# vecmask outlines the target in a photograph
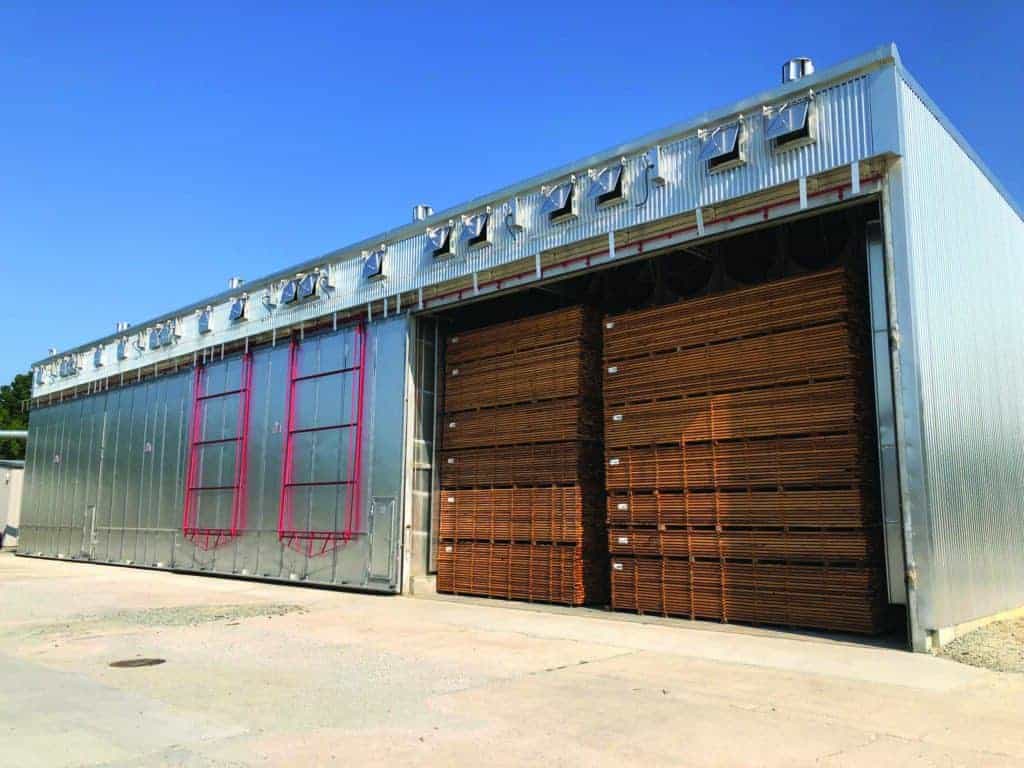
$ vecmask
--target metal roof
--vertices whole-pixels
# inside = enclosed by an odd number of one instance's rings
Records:
[[[891,43],[801,79],[772,88],[722,108],[711,111],[438,212],[423,221],[410,222],[231,289],[216,294],[37,362],[33,367],[54,367],[56,362],[153,329],[158,324],[181,320],[210,306],[220,312],[222,328],[216,333],[200,334],[173,350],[149,349],[100,370],[81,370],[42,386],[51,393],[114,373],[137,369],[165,359],[335,312],[464,277],[501,266],[557,247],[728,200],[884,153],[900,154],[895,76],[889,79],[868,74],[889,68],[905,76],[896,46]],[[654,147],[670,148],[676,154],[666,159],[675,174],[673,189],[647,210],[590,210],[577,224],[551,229],[539,215],[533,200],[541,188],[648,150]],[[773,153],[760,142],[746,166],[727,173],[708,173],[697,158],[700,131],[743,116],[749,119],[761,115],[762,109],[810,92],[823,95],[827,132],[815,146],[785,154]],[[532,227],[530,236],[519,243],[505,242],[475,253],[470,266],[464,258],[431,263],[421,258],[426,229],[479,211],[521,197]],[[233,329],[227,319],[226,303],[244,291],[251,296],[295,275],[320,267],[328,269],[340,290],[313,306],[255,318],[262,306],[251,300],[253,319]],[[362,280],[361,255],[388,243],[388,256],[400,273],[372,283]],[[1004,195],[1009,196],[935,107],[933,112]],[[761,130],[752,119],[753,133]]]
[[[764,104],[782,100],[789,94],[800,93],[836,79],[889,62],[898,62],[898,50],[891,43],[827,69],[820,70],[805,78],[769,89],[725,107],[702,113],[688,120],[587,156],[487,194],[437,212],[425,220],[412,222],[384,231],[300,263],[294,264],[245,284],[240,290],[246,290],[291,277],[297,272],[314,268],[328,261],[358,257],[361,251],[420,232],[427,226],[441,224],[465,211],[480,208],[531,189],[589,166],[605,163],[618,156],[634,154],[658,143],[693,132],[704,126],[725,120],[732,116],[758,110]],[[230,289],[206,297],[177,309],[131,325],[127,333],[132,334],[156,324],[238,295],[240,289]],[[68,353],[87,350],[91,344],[112,340],[124,334],[117,333],[97,338],[87,343],[37,361],[36,365],[58,359]]]

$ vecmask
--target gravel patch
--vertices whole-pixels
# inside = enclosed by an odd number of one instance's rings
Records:
[[[968,665],[1004,672],[1024,673],[1024,617],[1012,620],[995,622],[973,631],[954,641],[941,650],[940,655]]]
[[[12,634],[19,634],[25,637],[36,637],[52,635],[83,635],[106,629],[141,627],[173,627],[194,626],[206,623],[228,621],[235,622],[256,618],[272,618],[298,612],[303,613],[306,609],[300,605],[280,603],[208,606],[177,606],[135,610],[127,610],[98,614],[83,614],[66,621],[15,629]]]

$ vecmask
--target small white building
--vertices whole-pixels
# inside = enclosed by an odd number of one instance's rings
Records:
[[[13,548],[17,546],[18,540],[21,500],[24,471],[24,462],[16,460],[6,460],[0,459],[0,548]]]

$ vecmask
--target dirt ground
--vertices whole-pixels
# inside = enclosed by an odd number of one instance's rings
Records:
[[[1024,617],[1012,620],[995,622],[966,634],[943,648],[941,655],[962,663],[1002,672],[1024,673]]]
[[[650,622],[598,612],[537,609],[487,601],[386,597],[122,568],[21,558],[3,552],[0,562],[0,766],[174,766],[187,768],[346,765],[537,766],[926,766],[1024,765],[1024,676],[979,669],[882,645],[835,638],[686,622]]]

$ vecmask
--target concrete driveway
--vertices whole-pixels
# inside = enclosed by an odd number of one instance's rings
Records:
[[[687,622],[647,622],[590,611],[541,610],[485,601],[381,597],[0,555],[0,766],[292,766],[341,765],[591,766],[1024,765],[1024,676],[978,670],[949,661],[851,641]],[[140,658],[163,659],[154,667],[112,668],[109,663]]]

